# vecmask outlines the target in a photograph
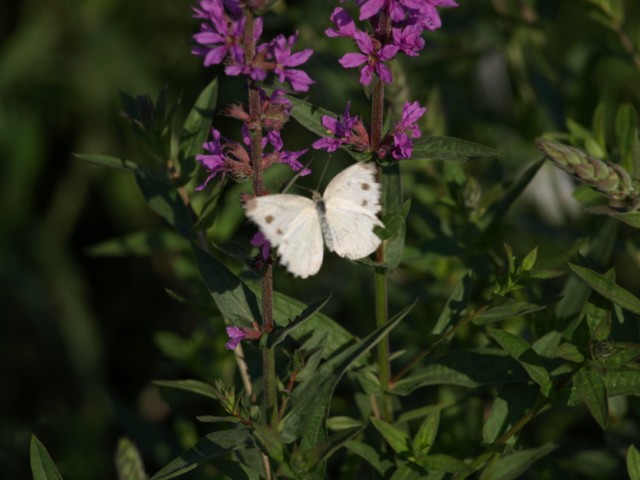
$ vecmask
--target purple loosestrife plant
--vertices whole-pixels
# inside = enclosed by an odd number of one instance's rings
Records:
[[[595,241],[580,239],[589,263],[601,265],[605,274],[577,264],[543,271],[536,267],[537,246],[519,261],[506,243],[504,256],[494,250],[502,217],[539,170],[540,161],[480,201],[480,186],[458,164],[476,158],[498,156],[493,149],[450,137],[423,135],[419,126],[427,111],[421,100],[404,101],[412,87],[390,73],[389,62],[417,56],[430,47],[430,32],[442,26],[439,7],[456,7],[454,0],[353,0],[333,9],[325,35],[352,40],[356,50],[336,59],[337,75],[352,76],[356,66],[372,111],[356,111],[362,103],[351,97],[339,115],[309,101],[317,87],[303,68],[313,51],[298,47],[299,35],[275,32],[269,40],[261,37],[276,23],[263,18],[275,0],[200,0],[192,11],[200,26],[192,50],[207,68],[246,84],[246,97],[221,110],[225,122],[239,122],[237,138],[224,138],[214,113],[219,81],[213,80],[200,95],[177,136],[170,126],[177,105],[168,105],[164,90],[155,103],[148,97],[124,97],[125,116],[150,149],[153,163],[92,154],[84,159],[133,173],[147,203],[176,231],[142,232],[117,243],[119,251],[154,253],[159,239],[177,247],[165,256],[187,274],[188,285],[171,295],[210,317],[192,341],[164,340],[158,345],[202,379],[164,380],[157,384],[218,401],[217,409],[198,419],[207,422],[205,435],[153,476],[155,480],[178,477],[208,462],[209,474],[251,479],[392,479],[449,478],[546,477],[568,464],[565,454],[553,465],[554,440],[536,446],[534,435],[521,435],[533,420],[583,403],[602,429],[607,428],[611,396],[638,396],[640,344],[630,339],[640,310],[640,298],[616,283],[615,270],[605,270],[613,245],[621,245],[613,221],[595,233]],[[595,113],[593,133],[573,125],[558,138],[572,142],[572,147],[542,137],[537,145],[549,159],[609,201],[588,210],[639,229],[640,179],[638,117],[632,105],[622,105],[616,115],[616,146],[608,149],[603,128],[604,106]],[[290,118],[320,137],[311,144],[317,165],[340,149],[358,162],[329,181],[324,196],[269,195],[263,175],[272,165],[287,164],[280,172],[298,177],[311,173],[300,160],[310,148],[287,149]],[[273,252],[265,233],[296,246],[288,251],[309,272],[322,262],[324,243],[362,252],[363,224],[368,230],[371,258],[344,255],[360,265],[337,264],[347,272],[326,270],[316,283],[281,276],[274,292],[273,267],[282,251]],[[247,217],[262,227],[248,242],[257,254],[247,255],[248,246],[227,241],[235,229],[246,231],[233,202],[244,204]],[[560,296],[541,297],[542,281],[570,271],[573,275]],[[305,305],[282,289],[300,292],[308,284],[312,295],[327,289],[337,294]],[[404,327],[402,350],[392,353],[388,335],[411,312],[414,323]],[[341,296],[351,319],[344,323],[319,311]],[[620,445],[626,431],[637,431],[636,424],[619,422],[610,460],[620,463]],[[131,448],[118,457],[119,476],[126,477],[134,458],[140,468],[141,460]],[[630,479],[639,477],[640,454],[630,445],[626,457]],[[32,442],[33,464],[57,476],[37,443]],[[229,350],[220,364],[210,365],[210,352],[222,352],[222,344]],[[391,316],[414,291],[423,298]],[[238,381],[232,380],[226,359],[234,355]],[[633,42],[613,19],[628,52]],[[375,325],[358,324],[359,337],[348,332],[354,323],[373,320]],[[209,380],[215,371],[223,371],[227,382]],[[580,150],[580,144],[602,152],[602,157]],[[540,458],[547,457],[536,472],[527,470]],[[368,296],[367,275],[373,282],[373,301]],[[412,234],[413,248],[405,250],[405,237]],[[460,446],[461,434],[476,443]],[[437,102],[431,103],[429,115],[437,116]],[[135,478],[149,478],[141,467]],[[437,167],[435,160],[456,161]],[[294,94],[310,92],[303,101]],[[403,191],[402,178],[411,179]]]

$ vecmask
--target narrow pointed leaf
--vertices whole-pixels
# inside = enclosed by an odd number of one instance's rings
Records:
[[[417,459],[417,463],[423,468],[429,471],[442,472],[456,474],[470,474],[474,472],[474,469],[463,461],[451,456],[443,454],[435,454],[429,455]]]
[[[378,328],[362,340],[332,356],[318,368],[313,376],[306,381],[301,383],[293,392],[294,398],[291,410],[283,421],[283,431],[295,438],[301,438],[300,448],[309,449],[324,441],[325,437],[325,425],[333,392],[337,383],[344,374],[355,362],[372,348],[390,332],[410,311],[414,307],[412,305],[401,312],[384,325]]]
[[[431,385],[456,385],[470,388],[474,388],[480,385],[496,385],[515,382],[526,382],[529,378],[526,372],[517,361],[502,351],[494,349],[481,349],[483,350],[453,352],[432,360],[426,366],[422,366],[416,373],[397,382],[391,390],[396,395],[407,395],[419,388]]]
[[[576,373],[573,378],[574,384],[580,396],[594,418],[604,430],[608,422],[609,413],[608,408],[606,386],[599,373],[588,368],[583,368]]]
[[[640,314],[640,299],[628,291],[619,286],[612,280],[606,276],[584,267],[573,264],[569,264],[570,268],[586,283],[597,292],[614,303],[631,312],[636,314]]]
[[[320,463],[326,460],[337,450],[343,446],[361,432],[365,427],[359,426],[346,429],[338,432],[332,435],[325,441],[317,446],[305,451],[300,450],[293,454],[289,465],[292,471],[296,473],[301,478],[308,478]]]
[[[390,447],[398,454],[404,457],[409,457],[412,453],[412,448],[411,441],[408,435],[393,425],[381,419],[373,417],[370,420],[372,424],[385,440]]]
[[[171,462],[154,475],[150,480],[166,480],[180,476],[204,464],[225,456],[234,450],[247,447],[252,443],[250,431],[247,429],[235,429],[211,433],[203,437],[192,447]]]
[[[537,383],[540,387],[541,394],[546,397],[550,394],[553,384],[549,373],[545,367],[543,359],[536,353],[526,341],[515,335],[502,330],[492,329],[488,329],[489,334],[515,359],[518,361],[527,372],[533,381]]]
[[[504,456],[496,462],[491,464],[480,476],[480,480],[513,480],[521,478],[524,473],[536,462],[550,453],[558,447],[555,444],[547,443],[537,448],[520,451]]]
[[[137,448],[129,438],[120,438],[117,449],[115,459],[116,468],[118,476],[118,480],[147,480],[148,478],[145,472],[143,462],[140,454]]]
[[[214,115],[218,92],[218,82],[216,77],[200,94],[195,103],[184,124],[180,135],[179,146],[179,158],[182,180],[186,181],[192,173],[195,166],[195,156],[202,150],[202,146],[206,141],[210,133],[211,126]]]
[[[432,331],[433,334],[438,335],[443,333],[450,326],[456,325],[460,321],[468,306],[473,288],[474,275],[472,271],[468,271],[458,282],[449,297]]]
[[[148,231],[140,231],[129,234],[125,236],[104,241],[88,247],[87,252],[90,256],[105,257],[136,256],[147,256],[159,251],[184,251],[190,248],[189,242],[173,231],[168,229]]]
[[[219,262],[212,256],[193,244],[192,248],[195,254],[196,260],[206,286],[221,313],[233,325],[249,325],[253,322],[260,322],[261,315],[256,296],[242,280],[231,272],[228,268]]]
[[[268,341],[269,348],[273,348],[280,343],[290,334],[305,322],[310,319],[327,304],[331,297],[330,293],[325,299],[313,303],[308,306],[287,326],[269,337],[269,343]]]
[[[426,416],[418,430],[413,440],[412,445],[413,451],[415,456],[418,457],[428,454],[434,443],[437,435],[440,421],[440,409],[432,409]]]
[[[171,381],[167,380],[158,380],[151,382],[159,386],[181,390],[190,392],[217,400],[218,398],[216,391],[213,386],[198,380],[187,379],[185,380],[175,380]]]
[[[413,143],[413,151],[411,160],[430,160],[451,161],[464,162],[482,158],[491,158],[501,156],[500,152],[492,148],[457,138],[451,137],[431,137],[427,136],[416,139]]]
[[[164,219],[185,238],[190,239],[193,237],[193,224],[191,213],[185,204],[175,188],[167,186],[147,174],[136,173],[136,180],[150,208]]]
[[[627,451],[626,462],[628,475],[630,480],[640,480],[640,453],[635,445],[631,445]]]
[[[44,446],[35,435],[32,435],[30,443],[30,462],[33,480],[62,480],[62,478],[49,454]]]
[[[499,224],[506,213],[520,196],[533,179],[544,162],[543,160],[535,163],[524,172],[509,188],[501,199],[490,207],[485,215],[480,219],[479,226],[484,231],[489,231],[494,229]]]
[[[386,479],[389,472],[394,465],[392,461],[384,456],[371,446],[365,443],[356,441],[348,441],[345,445],[348,449],[366,461],[382,476]]]

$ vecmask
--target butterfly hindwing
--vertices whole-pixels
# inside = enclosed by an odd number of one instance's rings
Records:
[[[375,181],[375,166],[371,163],[357,163],[338,174],[328,185],[323,198],[325,206],[325,217],[322,225],[325,242],[329,250],[334,251],[339,255],[351,259],[362,258],[372,253],[381,243],[380,238],[373,232],[374,226],[384,226],[376,215],[380,210],[380,184]]]
[[[304,278],[316,274],[322,263],[324,249],[320,224],[315,202],[305,197],[288,194],[277,194],[258,197],[250,200],[246,206],[247,215],[260,229],[272,246],[277,247],[281,262],[292,274]]]

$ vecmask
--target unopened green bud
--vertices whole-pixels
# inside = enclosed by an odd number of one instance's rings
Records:
[[[612,199],[623,200],[634,197],[640,194],[627,171],[620,166],[594,157],[576,148],[558,143],[542,139],[538,139],[537,143],[538,147],[555,165],[571,175]]]

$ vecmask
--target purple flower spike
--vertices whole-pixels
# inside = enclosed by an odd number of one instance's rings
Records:
[[[278,76],[278,79],[281,83],[288,82],[293,90],[297,92],[306,92],[314,81],[302,70],[288,67],[296,67],[306,62],[313,52],[311,48],[292,54],[291,49],[297,38],[297,34],[291,36],[287,39],[284,35],[280,34],[271,42],[272,54],[275,61],[274,74]]]
[[[230,350],[235,350],[239,342],[244,339],[246,335],[244,331],[240,328],[235,326],[226,326],[226,332],[229,338],[228,342],[226,343],[225,347]]]
[[[358,31],[354,35],[357,44],[362,53],[349,53],[344,55],[339,61],[342,66],[346,68],[358,67],[365,64],[361,69],[360,76],[360,83],[367,86],[372,80],[374,72],[385,83],[392,83],[392,76],[391,72],[384,62],[391,60],[396,55],[400,48],[398,45],[385,45],[381,49],[377,40],[378,46],[374,45],[374,39],[367,32]]]

